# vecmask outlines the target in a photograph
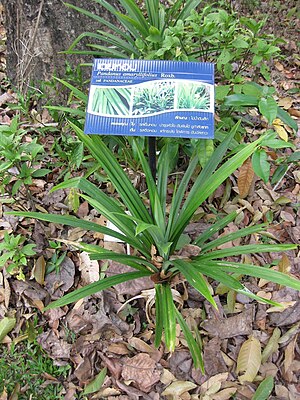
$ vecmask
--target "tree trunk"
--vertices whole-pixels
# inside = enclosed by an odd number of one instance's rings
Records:
[[[58,76],[64,75],[67,60],[73,65],[77,65],[82,62],[92,62],[89,57],[59,54],[60,51],[66,50],[77,36],[86,31],[95,31],[100,28],[97,22],[65,6],[62,0],[2,0],[5,14],[5,24],[7,31],[7,74],[13,84],[19,88],[22,92],[26,91],[28,86],[31,82],[35,83],[41,80],[49,80],[54,73]],[[73,5],[84,8],[105,18],[112,20],[112,16],[92,0],[69,0]]]

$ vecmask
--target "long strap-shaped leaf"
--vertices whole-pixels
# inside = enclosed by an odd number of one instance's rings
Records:
[[[194,242],[197,246],[202,247],[205,242],[209,239],[216,233],[227,226],[227,225],[235,219],[238,214],[235,210],[233,212],[224,217],[220,220],[215,223],[201,234]]]
[[[55,77],[53,78],[63,85],[69,88],[77,98],[81,100],[85,103],[87,103],[88,97],[87,95],[74,86],[72,85],[68,82],[59,78]]]
[[[104,169],[113,185],[114,185],[122,200],[132,215],[148,223],[153,223],[149,213],[142,201],[138,193],[125,173],[109,149],[97,135],[91,136],[85,135],[81,129],[71,122],[69,122],[71,127],[72,127],[78,136],[84,143],[91,153]]]
[[[127,41],[133,45],[134,44],[134,40],[125,32],[117,27],[116,24],[111,23],[98,15],[80,7],[75,6],[69,3],[65,3],[65,5],[69,7],[90,18],[95,20],[101,24],[108,27],[110,31],[114,32],[116,34],[121,37],[122,37]],[[77,37],[72,44],[68,50],[72,50],[76,45],[79,42]]]
[[[80,228],[84,230],[97,232],[114,237],[138,249],[143,253],[145,250],[141,246],[139,242],[133,237],[128,237],[124,235],[106,227],[100,225],[96,223],[77,218],[73,216],[67,215],[49,214],[36,212],[16,212],[12,211],[5,214],[19,216],[36,219],[48,222],[76,227]]]
[[[159,16],[159,10],[160,4],[159,0],[145,0],[145,4],[149,21],[151,25],[159,29],[160,25]]]
[[[79,189],[84,193],[88,194],[89,197],[85,197],[95,209],[99,211],[103,215],[118,228],[123,232],[126,237],[134,238],[136,226],[131,220],[129,220],[127,215],[121,207],[119,203],[111,197],[107,196],[104,192],[95,186],[94,184],[83,178],[75,178],[61,183],[54,187],[51,191],[75,187]],[[151,247],[151,241],[147,241],[146,235],[142,235],[145,240],[141,242],[138,237],[135,240],[137,246],[136,248],[141,251],[143,255],[149,256],[149,252]],[[148,248],[146,245],[148,242]]]
[[[173,234],[172,238],[176,238],[181,234],[200,204],[202,204],[219,186],[223,182],[252,154],[259,145],[262,139],[261,138],[250,144],[247,144],[246,147],[233,156],[220,167],[216,172],[212,174],[218,163],[222,158],[222,155],[216,162],[212,161],[220,155],[224,154],[233,134],[235,130],[229,135],[229,139],[226,138],[216,150],[210,160],[200,174],[190,192],[184,204],[179,218]]]
[[[160,298],[162,310],[163,324],[165,336],[165,343],[167,348],[172,352],[175,350],[176,340],[176,325],[175,308],[173,300],[172,292],[169,284],[161,284],[157,289],[161,291]]]
[[[280,244],[276,245],[266,244],[250,244],[252,245],[237,246],[219,250],[217,250],[197,256],[193,259],[198,260],[210,260],[223,258],[233,256],[239,256],[243,254],[253,254],[271,252],[279,252],[297,249],[297,245],[289,244]]]
[[[191,331],[184,319],[179,311],[175,308],[175,310],[176,318],[179,324],[184,335],[191,353],[193,359],[194,365],[195,368],[199,368],[202,372],[204,375],[204,364],[202,356],[200,344],[195,340]]]
[[[197,290],[216,308],[217,308],[217,306],[209,290],[208,285],[202,274],[192,265],[192,263],[182,260],[178,259],[180,260],[175,260],[171,263],[173,263],[174,267],[176,267],[192,286]]]
[[[231,275],[225,272],[219,268],[214,266],[203,263],[195,263],[194,261],[193,265],[201,272],[205,275],[221,283],[230,289],[236,292],[247,296],[257,301],[258,301],[275,306],[279,306],[280,304],[271,300],[265,299],[261,297],[256,295],[243,285],[235,278]]]
[[[167,228],[167,237],[172,237],[175,228],[177,224],[177,221],[179,217],[179,211],[188,185],[195,169],[198,164],[198,158],[193,156],[186,171],[178,187],[174,192],[172,199]]]
[[[149,193],[149,197],[152,215],[156,224],[160,229],[161,232],[164,236],[166,223],[165,219],[165,215],[162,208],[160,201],[156,184],[152,175],[150,167],[138,142],[139,141],[134,141],[136,150],[138,154],[142,167],[145,174],[147,185]]]
[[[89,296],[106,289],[121,283],[151,275],[151,272],[135,271],[137,272],[130,272],[109,277],[103,279],[76,290],[49,304],[45,309],[46,310],[53,308],[60,307],[77,301],[85,297]]]
[[[229,234],[227,234],[212,241],[203,246],[201,252],[202,254],[225,243],[227,243],[246,236],[251,235],[251,234],[260,232],[266,228],[269,225],[265,223],[263,224],[256,225],[249,227],[243,228]]]
[[[85,32],[78,36],[74,42],[72,44],[67,51],[67,53],[71,52],[81,40],[87,37],[89,38],[89,37],[97,39],[102,42],[105,42],[118,47],[119,51],[121,49],[127,53],[128,55],[133,54],[139,55],[139,53],[135,46],[127,40],[126,41],[119,38],[118,36],[110,34],[101,30],[97,30],[98,33],[89,32]]]
[[[284,286],[290,287],[297,290],[300,290],[300,280],[292,277],[287,274],[276,271],[272,269],[254,265],[250,264],[237,263],[231,262],[214,261],[212,262],[206,262],[206,266],[210,266],[213,268],[219,268],[224,271],[228,272],[232,272],[246,275],[267,280]],[[195,268],[197,268],[197,262],[193,262]]]
[[[129,17],[138,22],[141,28],[140,29],[141,32],[144,32],[144,37],[148,36],[149,32],[149,25],[143,14],[138,6],[137,6],[135,1],[131,0],[119,0],[120,4],[125,8],[127,12]]]

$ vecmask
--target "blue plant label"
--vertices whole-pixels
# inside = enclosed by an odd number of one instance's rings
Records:
[[[212,139],[214,135],[214,65],[210,63],[171,61],[143,60],[94,59],[84,133],[89,134],[147,136],[193,138]]]

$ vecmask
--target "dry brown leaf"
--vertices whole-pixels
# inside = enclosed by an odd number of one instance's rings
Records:
[[[276,385],[275,388],[275,392],[277,397],[283,400],[289,400],[289,389],[282,385]]]
[[[89,254],[86,252],[82,252],[79,256],[79,269],[81,272],[81,277],[83,285],[87,285],[91,283],[95,282],[99,280],[99,264],[97,260],[91,260]]]
[[[136,349],[138,351],[150,354],[150,355],[154,360],[158,362],[160,360],[161,356],[160,352],[155,348],[149,345],[142,340],[136,337],[133,337],[128,340],[129,345]]]
[[[248,158],[239,169],[238,184],[239,193],[241,198],[245,198],[249,193],[250,190],[253,183],[254,177],[255,175],[252,166],[251,158]]]
[[[230,387],[225,389],[224,389],[213,395],[211,397],[212,400],[227,400],[231,399],[233,395],[237,392],[237,388],[235,387]]]
[[[277,326],[273,331],[272,335],[269,340],[267,344],[262,353],[261,362],[264,363],[265,363],[272,354],[278,350],[279,346],[278,342],[280,338],[281,334],[281,332],[279,328]]]
[[[7,398],[7,393],[5,387],[4,388],[2,394],[0,396],[0,400],[7,400],[8,396]]]
[[[174,375],[168,370],[164,368],[162,374],[160,378],[160,381],[165,385],[169,385],[172,383],[170,382],[176,381],[176,379]]]
[[[186,392],[187,392],[197,387],[197,385],[189,381],[179,381],[179,380],[172,383],[162,392],[163,397],[164,396],[169,396],[170,399],[177,399]]]
[[[120,355],[129,355],[130,353],[130,352],[126,344],[124,343],[113,343],[109,345],[107,349],[109,352]]]
[[[252,335],[249,339],[244,342],[240,349],[237,361],[236,373],[245,373],[239,377],[239,382],[243,383],[247,381],[252,383],[259,370],[261,363],[261,345],[259,341]]]
[[[149,392],[154,384],[159,381],[161,373],[156,369],[156,363],[149,355],[144,353],[140,353],[130,359],[126,362],[122,371],[122,376],[125,381],[133,381],[137,385],[139,389],[146,393]]]
[[[287,255],[285,254],[283,254],[281,259],[279,263],[278,264],[278,270],[283,273],[289,273],[290,271],[291,266],[290,261]]]
[[[241,335],[249,335],[252,333],[253,313],[253,307],[251,307],[239,314],[225,319],[217,319],[206,320],[200,325],[212,336],[217,336],[222,339],[230,338]]]
[[[31,277],[31,279],[35,278],[36,282],[37,282],[41,285],[44,285],[44,281],[46,268],[46,262],[43,256],[40,256],[36,261],[32,270]]]
[[[278,104],[279,106],[285,108],[283,109],[288,110],[292,106],[294,101],[293,98],[289,97],[285,97],[280,99],[279,98]]]
[[[295,347],[298,335],[296,335],[293,339],[287,346],[284,353],[285,357],[284,358],[284,364],[283,362],[284,368],[284,374],[286,379],[290,382],[292,381],[293,373],[291,367],[295,357]]]
[[[213,387],[215,387],[217,383],[220,389],[222,383],[228,379],[229,373],[227,372],[223,373],[221,373],[214,376],[210,378],[205,382],[201,385],[201,393],[209,394],[207,392]],[[214,393],[216,393],[215,391]]]

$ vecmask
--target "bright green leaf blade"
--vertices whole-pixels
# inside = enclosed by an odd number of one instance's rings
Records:
[[[253,153],[252,158],[252,163],[253,169],[256,175],[259,177],[266,183],[268,182],[270,174],[270,164],[268,161],[268,156],[265,150],[263,149],[258,149]]]
[[[238,263],[214,261],[213,263],[207,263],[207,265],[217,266],[218,267],[225,271],[243,274],[263,279],[285,286],[290,287],[296,290],[300,291],[300,280],[292,277],[287,274],[267,268],[255,265]]]
[[[270,252],[280,252],[297,249],[297,245],[289,244],[281,244],[277,245],[269,244],[250,244],[252,245],[236,246],[229,248],[218,250],[213,251],[205,254],[194,257],[194,259],[203,260],[210,260],[228,257],[240,255],[245,254],[254,254]]]
[[[237,217],[238,213],[234,211],[215,223],[209,228],[202,233],[195,241],[194,243],[200,247],[202,248],[202,247],[206,241],[210,239],[215,233],[217,233],[224,228]]]
[[[175,260],[171,262],[173,263],[173,264],[181,273],[194,288],[199,291],[199,293],[203,295],[216,309],[217,307],[215,301],[212,296],[209,289],[208,284],[201,273],[190,263],[182,260]]]
[[[261,297],[256,295],[252,292],[240,282],[233,276],[224,271],[217,267],[214,267],[213,264],[210,265],[198,263],[193,263],[193,266],[202,273],[207,276],[221,283],[228,288],[236,292],[244,295],[257,301],[274,306],[280,306],[280,303],[275,302]]]
[[[139,243],[132,238],[128,237],[113,230],[92,222],[77,218],[77,217],[66,215],[49,214],[36,212],[10,212],[6,214],[24,217],[38,219],[43,221],[50,222],[57,224],[67,225],[80,228],[84,230],[87,230],[102,233],[116,238],[135,247],[137,244],[139,247]]]
[[[255,393],[252,398],[252,400],[265,400],[269,399],[270,394],[271,394],[274,387],[274,378],[271,376],[269,376],[263,380],[259,385]]]
[[[8,333],[12,331],[16,324],[16,318],[12,317],[5,317],[1,319],[0,324],[0,344],[4,338]]]
[[[260,225],[256,225],[238,230],[238,231],[227,234],[206,244],[202,246],[202,253],[204,253],[225,243],[227,243],[246,236],[263,231],[267,226],[269,224],[258,224]]]
[[[266,97],[268,98],[263,98],[259,100],[258,107],[261,114],[268,120],[268,121],[270,125],[277,116],[277,112],[278,108],[277,103],[272,97]]]
[[[107,369],[105,366],[96,377],[96,378],[92,380],[89,384],[87,384],[83,392],[83,395],[94,393],[100,390],[104,382],[107,373]]]
[[[163,306],[163,298],[162,300],[163,293],[163,289],[161,284],[156,284],[155,287],[155,311],[156,309],[155,316],[155,340],[154,344],[157,349],[160,345],[162,340],[162,336],[164,327]]]
[[[161,300],[162,306],[163,322],[165,337],[165,343],[168,350],[172,352],[175,350],[176,340],[176,325],[175,306],[173,300],[172,292],[170,287],[167,283],[166,285],[161,285]]]
[[[105,170],[124,203],[127,207],[131,214],[148,223],[152,223],[150,215],[143,203],[139,195],[126,174],[119,164],[115,157],[101,139],[98,135],[89,136],[84,134],[82,130],[71,122],[69,122],[70,125],[92,154]]]
[[[76,290],[49,304],[44,310],[53,309],[51,308],[61,307],[68,304],[75,302],[85,297],[90,296],[96,293],[121,283],[151,275],[151,272],[146,272],[138,271],[136,272],[131,272],[120,274],[113,276],[105,278],[104,279],[90,284],[86,286]]]
[[[88,96],[81,91],[79,89],[72,85],[68,82],[59,78],[55,77],[53,78],[63,85],[70,89],[77,98],[81,100],[86,104],[88,99]]]
[[[194,338],[192,333],[189,328],[187,324],[178,310],[176,308],[176,317],[179,324],[186,340],[192,356],[194,364],[195,369],[200,369],[203,374],[204,374],[204,364],[202,356],[201,348]]]

